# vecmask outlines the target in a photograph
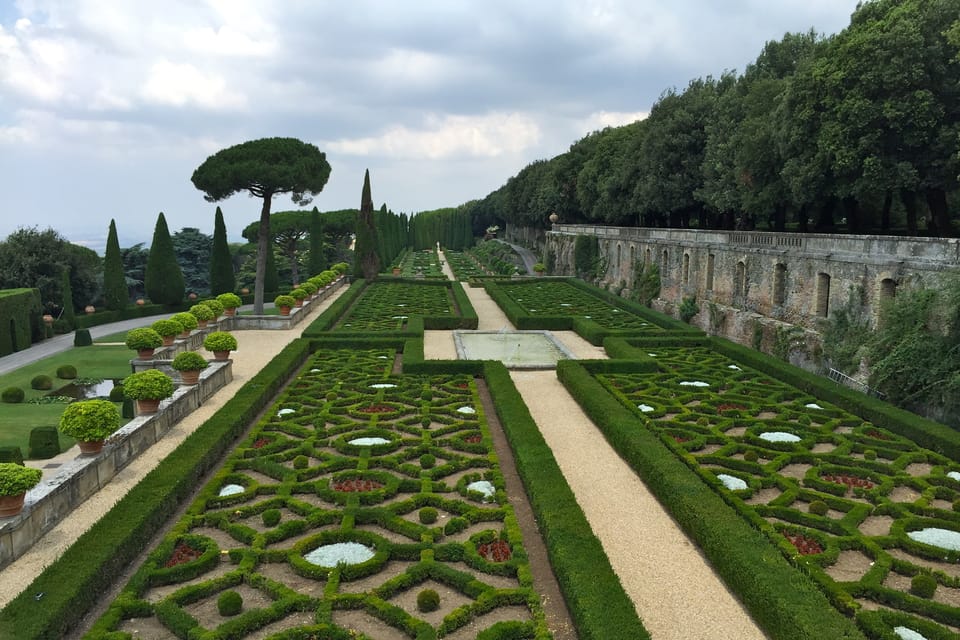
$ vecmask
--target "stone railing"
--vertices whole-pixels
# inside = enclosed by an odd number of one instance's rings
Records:
[[[173,426],[198,407],[218,390],[232,380],[232,363],[228,360],[211,362],[211,366],[204,370],[197,385],[178,387],[171,398],[161,402],[159,413],[135,417],[109,438],[101,452],[93,456],[78,456],[59,467],[55,475],[45,479],[36,487],[27,493],[23,510],[19,515],[0,520],[0,569],[14,561],[75,508],[109,482],[122,469],[166,434]]]

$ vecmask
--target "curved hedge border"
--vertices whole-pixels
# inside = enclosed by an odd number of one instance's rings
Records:
[[[240,389],[226,404],[192,434],[54,562],[0,612],[0,637],[24,640],[62,638],[101,597],[182,502],[191,495],[203,476],[218,464],[226,452],[253,422],[258,413],[270,402],[281,387],[308,357],[309,342],[296,339]]]
[[[844,617],[830,602],[812,579],[796,570],[767,538],[747,522],[666,447],[654,433],[638,427],[637,419],[595,379],[584,365],[567,359],[558,363],[557,376],[612,446],[643,480],[681,527],[702,550],[727,585],[738,595],[760,627],[770,636],[779,640],[808,640],[812,638],[849,639],[863,640],[864,636],[852,620]]]

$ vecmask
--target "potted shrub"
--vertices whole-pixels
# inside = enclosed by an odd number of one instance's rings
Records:
[[[214,316],[212,320],[215,321],[224,313],[224,307],[218,300],[214,299],[209,299],[211,300],[206,300],[201,303],[209,308],[213,312]]]
[[[282,294],[277,296],[274,301],[275,306],[279,309],[281,315],[285,316],[290,315],[291,308],[296,304],[296,299],[289,295]]]
[[[160,334],[152,328],[146,327],[131,330],[127,334],[125,343],[128,348],[137,350],[139,359],[146,360],[152,357],[156,348],[162,346],[163,340]]]
[[[318,286],[308,280],[300,285],[300,288],[307,292],[308,297],[312,299],[316,294],[318,290]]]
[[[10,517],[19,514],[24,504],[25,493],[38,484],[42,477],[42,472],[38,469],[28,467],[12,462],[2,462],[0,466],[0,518]]]
[[[180,372],[182,384],[187,385],[193,385],[198,383],[201,371],[209,366],[208,362],[199,354],[193,351],[185,351],[176,355],[171,363],[171,367],[175,370]]]
[[[546,270],[546,266],[542,263],[539,262],[533,265],[533,270],[537,275],[542,276]]]
[[[163,346],[173,346],[176,336],[182,333],[183,327],[178,321],[171,319],[161,319],[153,322],[150,328],[157,332],[161,337],[163,341]]]
[[[238,345],[236,338],[230,333],[223,331],[215,331],[206,336],[204,343],[204,348],[209,351],[213,352],[216,360],[225,360],[229,358],[230,351],[237,349]]]
[[[205,328],[208,322],[214,319],[214,313],[209,307],[202,303],[190,306],[189,313],[197,319],[199,328]]]
[[[298,287],[293,289],[289,294],[295,299],[295,303],[297,307],[302,307],[304,301],[307,297],[307,292],[303,289]]]
[[[83,455],[90,455],[98,453],[102,449],[104,440],[117,430],[121,423],[121,417],[116,405],[108,400],[94,399],[74,402],[68,405],[60,418],[59,427],[60,432],[76,439]]]
[[[236,310],[242,305],[242,300],[238,295],[228,292],[220,294],[216,298],[223,306],[225,315],[229,316],[233,316],[236,314]]]
[[[160,401],[171,396],[174,391],[174,385],[172,379],[160,370],[150,369],[131,374],[123,382],[124,393],[126,397],[137,401],[138,414],[157,413]]]
[[[181,337],[185,338],[189,337],[191,331],[198,328],[199,325],[196,317],[190,313],[184,312],[180,312],[173,315],[171,318],[181,324],[183,328],[181,335]]]
[[[392,275],[396,277],[400,276],[401,274],[401,267],[396,264],[391,267]]]

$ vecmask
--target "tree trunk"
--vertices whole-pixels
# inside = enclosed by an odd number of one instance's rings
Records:
[[[890,217],[893,199],[892,192],[888,190],[885,195],[881,216],[880,227],[880,232],[885,235],[889,232],[890,226]]]
[[[782,202],[778,202],[775,208],[773,222],[773,231],[778,232],[785,232],[786,216],[786,205]]]
[[[932,234],[941,237],[950,237],[953,235],[947,206],[946,195],[942,189],[936,188],[926,189],[926,198],[930,212],[930,215],[932,223],[930,227]]]
[[[808,220],[808,206],[805,202],[800,208],[797,215],[798,225],[798,231],[801,233],[807,233],[809,229]]]
[[[253,314],[262,316],[264,309],[264,285],[266,270],[267,253],[270,249],[270,217],[272,197],[272,192],[264,192],[258,235],[258,248],[254,294],[254,307]]]
[[[906,212],[907,233],[911,236],[918,236],[916,195],[914,191],[905,189],[901,189],[900,196]]]
[[[821,205],[815,225],[814,230],[818,232],[833,232],[835,229],[834,219],[833,215],[835,206],[835,197],[830,197]]]

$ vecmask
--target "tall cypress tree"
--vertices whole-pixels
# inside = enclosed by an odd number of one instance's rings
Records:
[[[122,310],[128,305],[129,297],[122,258],[119,245],[115,221],[111,218],[103,265],[103,276],[104,296],[106,308],[110,310]]]
[[[176,256],[171,236],[162,211],[158,217],[145,270],[145,291],[153,303],[168,305],[177,305],[183,301],[185,292],[185,281],[181,270],[176,260]]]
[[[215,215],[215,221],[210,264],[210,287],[212,296],[224,293],[233,292],[236,286],[231,255],[227,239],[227,234],[221,210],[218,205]]]
[[[325,258],[323,250],[323,227],[319,211],[315,206],[311,212],[310,220],[309,237],[310,242],[308,272],[310,277],[317,275],[324,270],[325,264]]]
[[[372,279],[379,273],[380,265],[377,253],[378,244],[374,219],[374,207],[371,192],[369,173],[368,168],[365,172],[361,201],[361,207],[357,217],[355,251],[355,261],[354,272],[357,277]]]
[[[66,321],[70,329],[76,328],[76,320],[71,283],[71,268],[69,264],[64,264],[62,270],[62,306],[63,310],[60,319]]]

